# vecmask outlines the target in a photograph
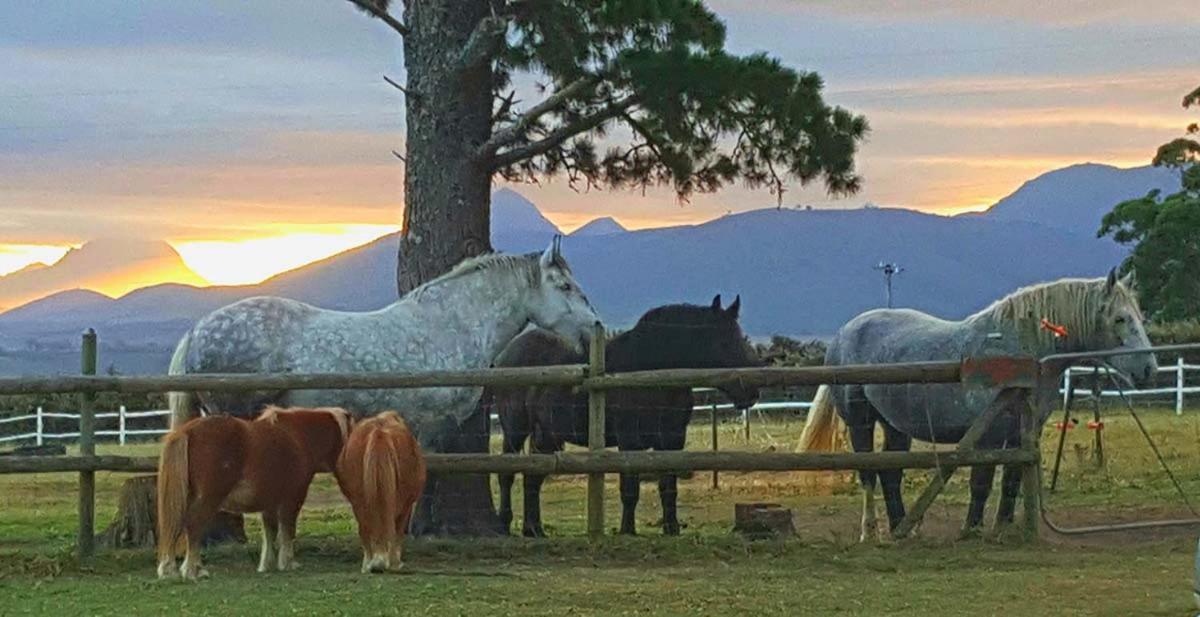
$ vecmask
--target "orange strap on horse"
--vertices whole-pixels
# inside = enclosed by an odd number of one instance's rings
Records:
[[[1063,325],[1052,323],[1047,318],[1042,318],[1040,324],[1041,329],[1051,332],[1056,338],[1065,338],[1068,334],[1067,328]]]

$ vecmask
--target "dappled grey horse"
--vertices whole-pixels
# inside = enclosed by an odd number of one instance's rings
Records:
[[[324,310],[294,300],[272,297],[250,298],[217,310],[200,320],[180,342],[171,361],[170,373],[310,373],[453,370],[486,368],[500,351],[531,322],[581,346],[598,318],[557,248],[557,242],[540,254],[518,255],[489,254],[464,261],[448,273],[412,291],[388,307],[373,312],[355,313]],[[171,408],[175,426],[203,410],[249,417],[266,405],[345,408],[359,417],[396,409],[417,434],[424,448],[436,451],[476,409],[481,389],[468,387],[361,390],[311,390],[223,393],[207,392],[171,394]]]
[[[1064,279],[1020,289],[961,321],[947,321],[910,309],[879,309],[860,314],[842,327],[828,347],[826,365],[872,364],[965,359],[969,357],[1029,355],[1041,357],[1057,352],[1097,351],[1118,348],[1138,350],[1150,347],[1131,279],[1120,282],[1113,271],[1106,279]],[[937,443],[956,443],[996,399],[1001,389],[948,384],[820,386],[800,445],[829,441],[812,437],[833,425],[835,408],[847,426],[851,445],[856,452],[872,451],[876,422],[884,428],[884,451],[909,451],[913,439]],[[862,540],[876,533],[874,490],[877,476],[881,483],[891,530],[906,516],[901,494],[902,470],[859,472],[864,492]],[[980,527],[996,466],[979,466],[972,468],[970,502],[964,532],[973,532]],[[1020,445],[1019,416],[1015,413],[1001,413],[977,445],[981,448],[1014,448]],[[1153,354],[1148,352],[1114,357],[1109,362],[1118,372],[1137,384],[1153,378],[1158,368]],[[1012,522],[1020,480],[1020,466],[1005,466],[996,523],[998,527]],[[1037,329],[1038,334],[1022,342],[1019,332],[1028,319],[1062,327],[1067,336],[1058,339],[1051,329]]]

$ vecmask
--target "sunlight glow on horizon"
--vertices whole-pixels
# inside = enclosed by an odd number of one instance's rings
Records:
[[[0,244],[0,277],[37,263],[52,265],[64,256],[71,246],[21,244]]]
[[[263,237],[229,241],[191,241],[172,243],[189,268],[215,285],[255,284],[277,274],[311,263],[364,244],[397,230],[396,226],[382,225],[351,224],[322,226],[302,226],[304,230]]]

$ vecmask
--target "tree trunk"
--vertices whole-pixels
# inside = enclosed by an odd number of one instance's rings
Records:
[[[124,548],[154,548],[157,542],[156,507],[157,491],[155,474],[132,477],[123,483],[119,497],[117,514],[113,521],[96,539],[100,546],[113,549]],[[246,538],[241,515],[221,511],[210,525],[205,535],[205,545],[232,540],[241,543],[246,543]]]
[[[491,14],[487,0],[409,0],[405,2],[405,18],[410,30],[403,40],[407,74],[406,121],[405,213],[398,258],[397,283],[400,295],[445,272],[464,259],[490,251],[490,170],[475,163],[475,152],[492,135],[492,62],[466,62],[463,53],[478,25]],[[413,524],[414,533],[489,535],[501,532],[502,526],[494,509],[487,475],[431,477]],[[449,452],[488,452],[487,414],[479,412],[460,427],[458,433],[443,440]]]
[[[478,24],[489,14],[487,0],[409,0],[404,11],[411,32],[403,38],[407,73],[406,122],[405,213],[398,258],[397,281],[400,295],[445,272],[462,260],[490,250],[489,212],[491,172],[473,162],[476,150],[490,137],[492,126],[492,71],[490,61],[471,67],[464,67],[462,53]]]

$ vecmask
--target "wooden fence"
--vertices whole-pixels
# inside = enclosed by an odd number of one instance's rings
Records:
[[[646,472],[745,471],[937,469],[934,480],[914,506],[900,531],[914,527],[957,467],[974,465],[1023,464],[1026,532],[1036,534],[1039,508],[1040,460],[1035,404],[1022,406],[1023,447],[1011,450],[975,450],[974,445],[1002,409],[997,404],[972,427],[954,452],[797,453],[707,452],[603,452],[606,392],[620,388],[813,386],[824,384],[907,384],[964,383],[1005,388],[1007,396],[1028,397],[1040,378],[1038,362],[1032,358],[993,358],[981,360],[828,367],[657,370],[606,374],[604,370],[604,330],[596,324],[589,365],[404,373],[301,374],[217,374],[137,377],[95,376],[96,338],[92,330],[84,334],[82,349],[82,377],[0,378],[0,395],[43,393],[75,393],[80,395],[80,455],[63,457],[6,457],[0,460],[0,473],[78,472],[80,476],[78,549],[81,557],[92,555],[94,533],[95,471],[140,472],[156,470],[156,457],[96,456],[92,395],[98,392],[243,391],[254,390],[396,388],[468,386],[477,387],[562,386],[579,387],[589,391],[589,452],[528,455],[428,454],[428,469],[435,473],[485,473],[588,474],[587,516],[589,537],[597,538],[603,534],[603,473]]]

